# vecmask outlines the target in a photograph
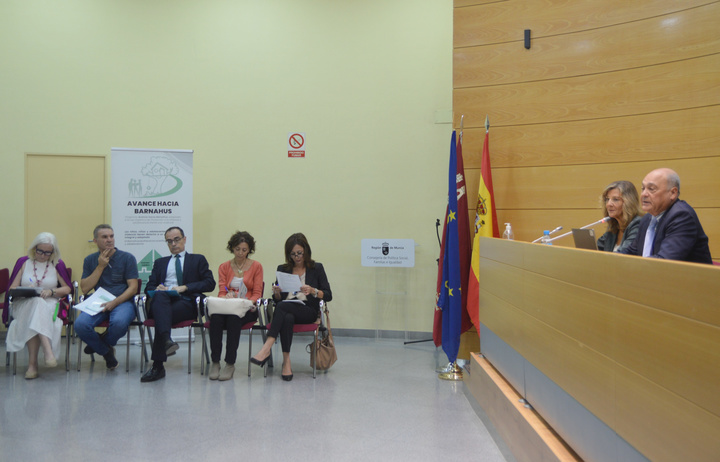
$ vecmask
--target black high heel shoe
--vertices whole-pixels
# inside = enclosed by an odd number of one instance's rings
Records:
[[[251,357],[250,362],[261,367],[262,367],[266,364],[270,357],[270,355],[263,360],[261,361],[253,357]]]
[[[283,381],[292,381],[293,377],[293,374],[288,374],[290,375],[281,375]]]

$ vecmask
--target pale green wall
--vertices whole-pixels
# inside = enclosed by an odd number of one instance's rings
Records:
[[[228,236],[237,229],[248,229],[259,241],[255,258],[266,267],[266,283],[273,282],[275,266],[283,261],[283,242],[291,232],[305,231],[317,259],[325,264],[335,293],[334,327],[376,329],[375,311],[378,300],[384,311],[383,329],[431,331],[438,249],[433,222],[444,214],[450,125],[436,123],[436,115],[449,113],[452,103],[452,2],[424,0],[227,0],[115,0],[6,0],[0,3],[0,155],[3,161],[0,183],[2,203],[0,266],[9,266],[24,250],[24,153],[108,155],[111,147],[194,149],[194,251],[207,255],[213,269],[230,256],[224,249]],[[377,270],[359,266],[361,238],[413,238],[418,244],[414,269]],[[305,160],[287,159],[286,134],[294,130],[307,132],[308,156]],[[407,296],[376,296],[376,292],[407,292]]]

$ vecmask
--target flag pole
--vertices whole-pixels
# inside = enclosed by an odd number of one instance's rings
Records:
[[[463,381],[463,373],[462,369],[458,364],[456,358],[455,361],[449,363],[443,368],[436,370],[436,373],[438,373],[438,378],[442,380],[453,381]],[[464,120],[464,113],[461,117],[459,133],[459,144],[462,145],[463,138]]]
[[[458,365],[456,361],[447,365],[446,372],[439,373],[438,378],[442,380],[455,381],[463,381],[463,373],[462,368]]]
[[[489,133],[489,127],[490,127],[489,123],[489,119],[488,115],[486,115],[486,119],[485,123],[486,133]]]
[[[462,144],[463,138],[464,117],[464,115],[465,114],[461,115],[460,127],[459,140],[460,144]]]

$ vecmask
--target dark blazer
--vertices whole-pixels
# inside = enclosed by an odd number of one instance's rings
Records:
[[[315,261],[314,268],[306,268],[305,284],[323,291],[323,299],[326,303],[332,300],[332,294],[328,280],[322,264]],[[308,294],[307,298],[306,305],[319,309],[320,299]],[[277,271],[291,274],[293,269],[288,269],[285,264],[277,266]],[[283,300],[287,297],[287,292],[280,293]],[[277,285],[277,280],[275,282]]]
[[[214,291],[216,284],[212,272],[206,259],[202,254],[196,254],[186,253],[184,260],[183,271],[183,285],[187,286],[188,290],[183,295],[183,297],[188,297],[192,300],[203,293]],[[144,293],[154,290],[165,281],[167,274],[167,267],[171,256],[156,259]]]
[[[628,225],[625,230],[618,252],[622,252],[624,249],[628,248],[637,237],[639,227],[642,217],[637,215]],[[613,252],[617,239],[617,234],[607,230],[597,241],[598,250]]]
[[[652,257],[692,262],[713,264],[708,244],[708,239],[693,208],[684,201],[678,199],[665,212],[658,223],[654,239]],[[643,251],[646,233],[652,217],[650,214],[646,214],[641,221],[638,232],[638,237],[629,248],[625,249],[622,253],[641,256]]]

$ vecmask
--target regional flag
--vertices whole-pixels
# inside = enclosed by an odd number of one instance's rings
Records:
[[[450,362],[455,362],[459,349],[462,319],[462,288],[458,210],[458,197],[462,194],[458,189],[458,171],[456,137],[455,131],[452,132],[449,170],[447,215],[445,220],[444,245],[441,262],[442,268],[442,285],[439,295],[438,306],[442,311],[442,347]],[[464,175],[462,179],[464,185]]]
[[[461,334],[470,329],[473,325],[467,309],[469,274],[470,276],[471,252],[471,239],[469,222],[467,190],[465,181],[464,162],[462,152],[462,129],[458,138],[457,149],[457,163],[456,190],[458,201],[458,229],[460,268],[460,273],[462,285],[462,305]]]
[[[499,237],[499,230],[494,197],[489,152],[489,131],[486,131],[481,162],[481,175],[476,208],[475,229],[475,234],[473,242],[471,265],[468,288],[467,310],[479,334],[480,330],[479,309],[479,236],[492,237]]]

